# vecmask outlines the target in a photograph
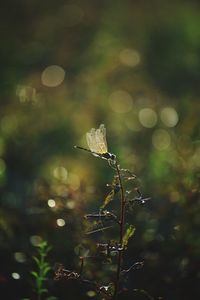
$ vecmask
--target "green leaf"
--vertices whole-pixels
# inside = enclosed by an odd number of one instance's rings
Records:
[[[52,246],[48,246],[46,250],[47,254],[52,248]]]
[[[39,274],[38,276],[37,272],[33,271],[32,270],[31,275],[32,275],[36,278],[38,278]]]
[[[135,231],[135,227],[132,225],[130,225],[127,229],[123,237],[122,245],[125,249],[127,247],[129,239],[133,236]]]
[[[104,200],[104,202],[102,206],[101,207],[102,209],[106,207],[113,199],[115,194],[114,190],[111,190]]]
[[[43,269],[43,274],[44,276],[48,273],[51,268],[48,266]]]
[[[47,279],[42,275],[40,275],[37,279],[38,283],[40,284]]]
[[[59,298],[52,296],[51,296],[46,299],[47,300],[57,300]]]
[[[38,258],[34,256],[32,256],[32,259],[36,262],[37,266],[41,266],[39,265],[41,264]]]
[[[41,269],[43,269],[49,266],[49,263],[47,262],[43,262],[41,265]]]
[[[43,248],[47,247],[48,244],[47,241],[42,241],[42,242],[38,244],[38,247],[42,249],[45,249]]]

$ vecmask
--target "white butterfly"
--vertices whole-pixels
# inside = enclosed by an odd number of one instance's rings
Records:
[[[104,125],[105,124],[101,124],[98,129],[93,128],[88,132],[86,134],[86,138],[89,149],[81,148],[83,147],[75,146],[75,147],[83,150],[91,152],[94,156],[104,158],[102,159],[113,160],[113,162],[116,158],[116,156],[115,155],[108,152],[108,150],[106,138],[106,129]]]

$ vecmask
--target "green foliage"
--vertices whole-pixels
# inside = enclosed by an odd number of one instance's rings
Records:
[[[34,283],[35,287],[34,289],[38,300],[41,300],[43,295],[48,293],[48,289],[46,288],[45,287],[45,282],[47,279],[48,272],[52,269],[50,265],[46,259],[48,254],[51,249],[51,246],[49,246],[47,241],[44,240],[38,244],[37,254],[39,255],[35,256],[31,256],[36,265],[36,271],[31,271],[31,274],[34,278]],[[52,296],[51,297],[47,297],[46,300],[54,300],[57,298]]]
[[[110,192],[109,193],[106,197],[102,206],[100,207],[103,208],[104,208],[113,200],[114,196],[114,190],[110,190],[112,191]]]
[[[122,245],[125,249],[127,247],[129,240],[134,234],[135,232],[135,227],[133,225],[129,225],[129,226],[126,230],[125,235],[124,233]]]
[[[104,200],[104,201],[101,207],[103,210],[114,198],[115,194],[119,192],[120,188],[119,182],[119,178],[116,176],[114,176],[113,180],[111,185],[110,185],[112,189],[111,190],[108,194]]]

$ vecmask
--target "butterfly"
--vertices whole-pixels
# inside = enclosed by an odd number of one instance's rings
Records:
[[[85,149],[85,148],[79,146],[75,146],[75,148],[78,148],[92,153],[94,156],[103,158],[104,159],[114,161],[116,160],[116,156],[115,155],[108,152],[108,150],[106,138],[106,129],[104,125],[105,124],[101,124],[98,129],[93,128],[88,132],[86,134],[86,139],[89,149]]]

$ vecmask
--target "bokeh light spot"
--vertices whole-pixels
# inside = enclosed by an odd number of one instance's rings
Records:
[[[56,220],[57,225],[60,227],[66,226],[64,225],[66,224],[64,219],[60,218]]]
[[[92,290],[90,290],[87,292],[87,296],[92,298],[93,297],[97,296],[96,295],[96,292]]]
[[[48,66],[42,73],[41,78],[42,84],[48,87],[55,87],[61,84],[64,80],[65,76],[65,72],[63,68],[59,66],[55,65],[50,65],[52,66]]]
[[[20,252],[15,252],[14,255],[15,260],[20,263],[24,263],[26,261],[26,257],[24,253]]]
[[[187,257],[185,257],[180,261],[179,268],[181,271],[184,271],[187,266],[188,266],[189,262],[189,258]]]
[[[174,108],[172,107],[166,107],[162,109],[160,113],[160,117],[163,123],[168,127],[172,127],[176,126],[179,120],[178,114]]]
[[[37,235],[34,235],[30,237],[30,242],[33,246],[37,246],[42,242],[42,238],[41,237]]]
[[[13,272],[11,275],[13,279],[18,280],[20,279],[20,274],[16,272]]]
[[[133,100],[131,96],[128,92],[121,90],[117,90],[110,95],[109,99],[109,103],[112,110],[117,113],[126,113],[130,111],[133,107]]]
[[[177,225],[176,225],[172,228],[176,231],[180,231],[181,226],[179,224]]]
[[[157,122],[157,115],[155,111],[153,109],[149,108],[144,108],[139,111],[139,115],[138,115],[140,123],[145,127],[147,128],[151,128],[155,126]]]
[[[161,151],[166,149],[170,146],[171,140],[171,138],[169,134],[166,130],[162,129],[159,129],[155,130],[152,136],[152,143],[153,145],[156,149]]]
[[[66,169],[64,167],[60,166],[58,167],[56,167],[53,172],[54,177],[59,180],[63,181],[67,179],[68,173]]]
[[[36,93],[36,89],[31,87],[31,86],[22,85],[18,85],[16,89],[16,96],[20,99],[18,100],[22,103],[29,102],[36,102],[37,100]]]
[[[140,55],[136,50],[127,48],[128,49],[123,49],[120,53],[119,57],[122,64],[127,65],[125,66],[133,67],[137,66],[140,62]]]
[[[67,200],[66,207],[69,209],[74,209],[76,204],[74,200],[69,200],[68,202]]]
[[[48,206],[52,208],[55,207],[56,203],[55,200],[51,199],[49,199],[48,202]]]

